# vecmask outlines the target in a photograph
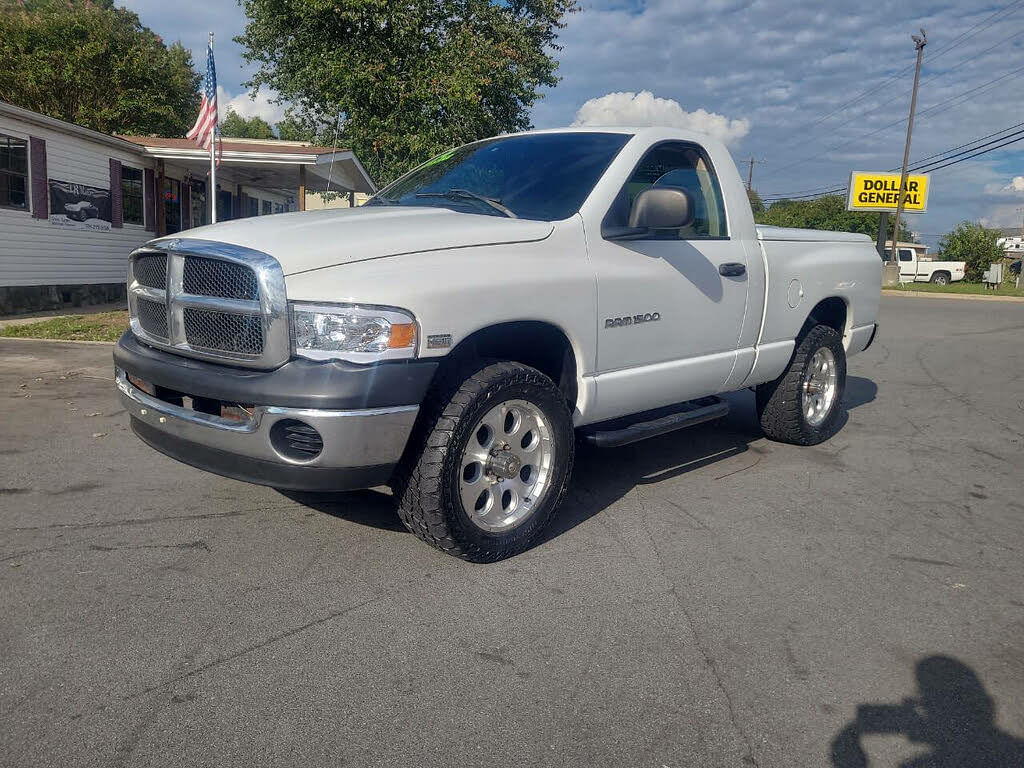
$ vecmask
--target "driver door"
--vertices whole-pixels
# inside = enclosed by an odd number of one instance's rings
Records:
[[[680,187],[688,192],[694,207],[694,220],[684,229],[657,231],[637,240],[608,240],[598,234],[588,238],[588,250],[597,276],[598,310],[595,420],[602,420],[720,392],[733,369],[747,302],[746,253],[742,241],[731,238],[719,182],[705,150],[693,143],[671,141],[653,146],[640,161],[606,215],[603,228],[627,226],[631,204],[641,191],[654,185]]]

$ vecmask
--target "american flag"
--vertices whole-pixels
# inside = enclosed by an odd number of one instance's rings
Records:
[[[213,42],[212,37],[209,43],[205,86],[198,116],[194,126],[186,136],[202,148],[209,148],[215,134],[218,123],[218,113],[216,75],[213,48]]]

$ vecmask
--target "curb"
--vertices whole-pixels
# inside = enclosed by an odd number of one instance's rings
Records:
[[[6,336],[0,336],[0,344],[7,341],[18,342],[29,342],[55,344],[97,345],[102,346],[114,346],[118,342],[87,340],[76,340],[54,339]]]
[[[934,292],[912,291],[893,289],[882,289],[882,295],[887,296],[892,296],[894,295],[913,298],[920,298],[987,301],[1019,303],[1024,302],[1024,297],[992,295],[974,294],[946,294]]]
[[[111,312],[127,311],[127,305],[123,303],[109,303],[111,304],[92,305],[62,309],[57,311],[50,311],[36,312],[17,315],[8,315],[0,316],[0,328],[16,325],[29,324],[63,317],[86,316]]]

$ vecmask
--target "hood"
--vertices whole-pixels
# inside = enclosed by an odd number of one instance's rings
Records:
[[[553,225],[548,222],[457,212],[445,208],[392,206],[370,206],[262,216],[231,221],[192,229],[172,236],[180,240],[197,239],[228,243],[261,251],[278,259],[286,275],[353,262],[411,253],[477,246],[516,243],[543,240],[553,232]]]

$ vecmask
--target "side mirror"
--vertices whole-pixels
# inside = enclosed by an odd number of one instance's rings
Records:
[[[681,229],[691,224],[694,216],[692,200],[688,192],[678,187],[651,187],[642,191],[633,202],[627,227],[610,228],[605,234],[606,239],[635,239],[646,235],[653,230]]]

